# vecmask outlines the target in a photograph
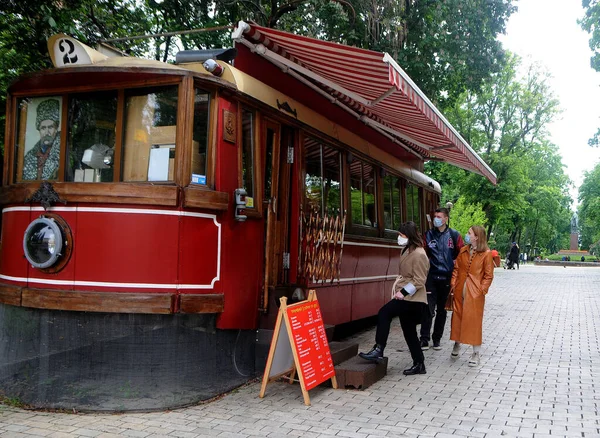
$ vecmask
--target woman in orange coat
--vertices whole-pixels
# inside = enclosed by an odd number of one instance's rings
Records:
[[[485,298],[493,279],[494,267],[492,255],[488,247],[485,229],[480,226],[471,226],[465,239],[466,246],[462,247],[456,260],[451,282],[451,286],[454,293],[453,312],[451,324],[451,332],[450,339],[456,342],[452,351],[452,357],[457,358],[460,352],[461,344],[468,344],[473,346],[473,352],[469,362],[469,366],[477,366],[480,362],[480,347],[482,343],[482,322],[484,310]]]

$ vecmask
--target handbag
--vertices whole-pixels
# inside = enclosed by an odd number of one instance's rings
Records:
[[[449,293],[444,307],[446,311],[453,311],[454,299],[454,291],[452,288]]]

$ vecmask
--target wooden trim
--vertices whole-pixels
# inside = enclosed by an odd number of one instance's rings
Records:
[[[65,164],[68,150],[67,145],[67,136],[69,127],[68,112],[69,100],[67,94],[61,95],[62,105],[60,128],[60,142],[59,165],[57,179],[59,181],[65,181]]]
[[[177,184],[181,186],[189,185],[191,178],[191,158],[194,117],[193,104],[194,95],[193,90],[193,80],[191,76],[187,76],[183,80],[178,89],[178,106],[176,136],[175,161],[175,172],[174,179]],[[190,175],[186,180],[185,175]]]
[[[123,156],[123,140],[125,120],[125,90],[123,89],[118,90],[116,122],[115,141],[115,150],[113,158],[114,162],[113,175],[113,182],[118,183],[122,178],[121,172]]]
[[[21,297],[22,289],[21,287],[4,285],[0,285],[0,303],[6,304],[14,306],[21,306]]]
[[[224,311],[224,294],[181,294],[179,297],[179,308],[181,313],[220,313]]]
[[[178,187],[174,185],[143,184],[125,183],[70,183],[54,182],[53,187],[60,197],[68,202],[97,202],[121,204],[127,204],[132,203],[137,204],[177,206]],[[40,181],[31,183],[18,184],[0,188],[0,205],[21,203],[39,189]]]
[[[219,135],[219,92],[217,91],[213,94],[211,94],[212,101],[210,102],[209,115],[209,123],[207,151],[207,163],[206,165],[207,179],[206,183],[207,187],[215,189],[216,171],[216,159]]]
[[[173,313],[175,294],[153,293],[154,294],[143,293],[88,292],[49,290],[23,288],[21,306],[32,308],[77,311],[119,313],[134,313],[167,314]]]
[[[129,79],[117,82],[112,82],[102,83],[96,82],[90,85],[78,86],[67,85],[48,88],[32,89],[19,90],[17,89],[12,90],[14,95],[18,97],[32,97],[56,95],[66,93],[75,94],[99,91],[125,89],[131,89],[170,85],[176,85],[180,83],[184,74],[178,74],[174,76],[172,75],[142,80],[136,79],[134,75]],[[99,73],[99,69],[93,69],[87,73]],[[130,69],[128,72],[130,75],[135,72]],[[16,85],[22,85],[21,82]],[[76,73],[74,71],[69,73]],[[78,73],[82,73],[80,70]]]
[[[185,294],[179,295],[172,293],[131,293],[109,292],[68,291],[24,288],[16,286],[0,285],[0,303],[20,307],[73,311],[146,314],[174,314],[179,300],[179,313],[220,313],[224,311],[224,294]]]
[[[183,189],[183,207],[226,211],[229,207],[229,194],[226,192],[221,192],[200,188],[195,188],[190,186]]]
[[[15,98],[8,93],[6,103],[5,136],[4,155],[2,180],[1,183],[5,186],[9,184],[13,177],[9,164],[14,162],[13,156],[14,154],[14,143],[11,141],[14,130],[12,123],[13,117],[12,109],[15,103]]]
[[[177,141],[176,156],[175,160],[177,172],[176,177],[176,182],[181,186],[186,186],[190,184],[192,172],[193,134],[194,123],[195,87],[195,83],[192,76],[185,77],[180,87],[180,100],[179,104]]]

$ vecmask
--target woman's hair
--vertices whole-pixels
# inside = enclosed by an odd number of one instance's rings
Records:
[[[419,247],[423,247],[423,241],[419,231],[415,223],[411,221],[404,223],[400,225],[398,231],[403,234],[408,238],[408,247],[412,247],[413,249]]]
[[[477,238],[477,247],[474,249],[478,252],[483,252],[489,250],[487,242],[487,235],[485,230],[483,226],[478,225],[474,225],[470,227]]]

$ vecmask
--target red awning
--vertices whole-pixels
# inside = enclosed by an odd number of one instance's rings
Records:
[[[475,152],[394,60],[390,55],[301,36],[264,27],[251,23],[240,22],[233,35],[234,41],[245,45],[309,85],[319,88],[347,110],[355,113],[360,120],[386,135],[402,147],[425,160],[440,160],[483,175],[495,184],[497,176]]]

